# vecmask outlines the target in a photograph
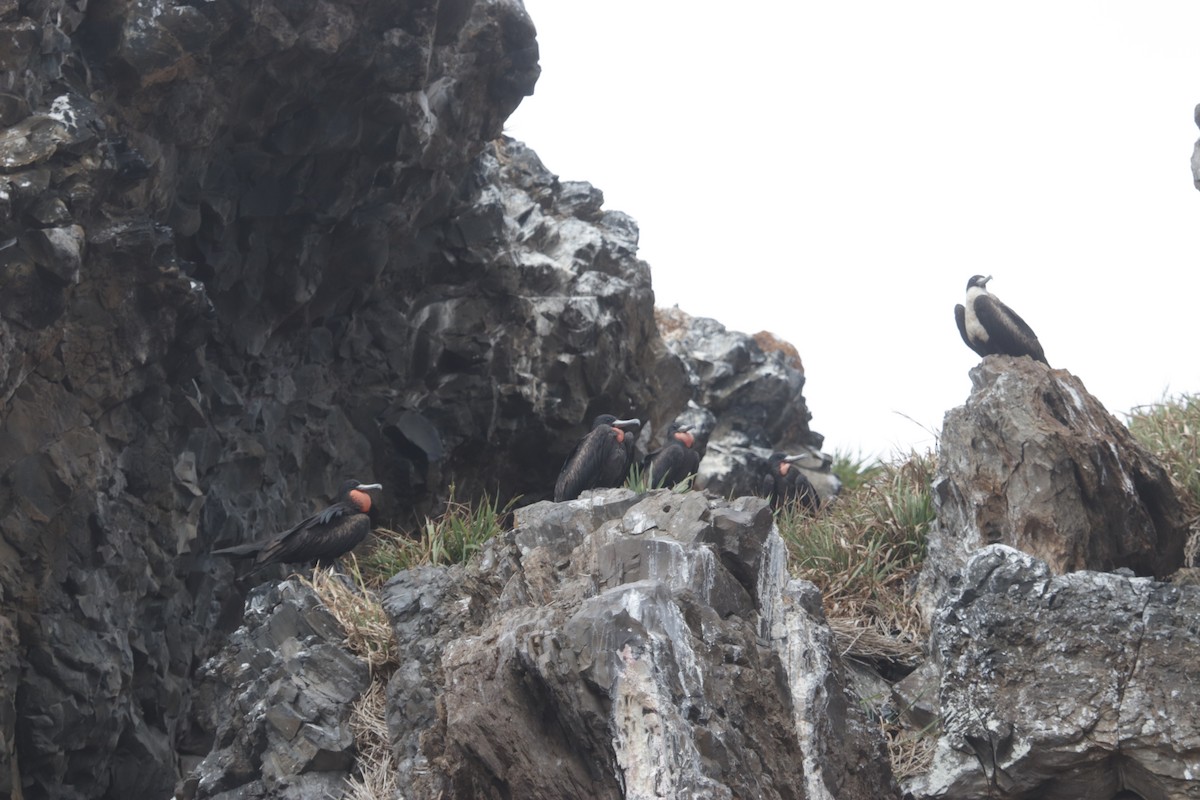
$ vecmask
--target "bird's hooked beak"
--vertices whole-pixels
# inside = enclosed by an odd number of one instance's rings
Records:
[[[815,457],[821,461],[820,466],[815,465],[812,460],[814,457],[812,453],[800,453],[795,455],[786,456],[781,465],[781,474],[786,474],[786,465],[802,462],[801,466],[806,469],[815,470],[823,469],[831,463],[833,459],[827,459],[824,454],[819,454]]]
[[[374,489],[383,489],[382,485],[378,483],[370,484],[360,484],[356,488],[356,490],[364,491]]]
[[[981,286],[986,287],[986,284],[991,281],[993,276],[990,275],[985,278],[981,281]]]
[[[641,423],[639,419],[633,418],[632,419],[622,420],[619,419],[613,422],[611,426],[616,428],[625,429],[636,427],[640,427]]]

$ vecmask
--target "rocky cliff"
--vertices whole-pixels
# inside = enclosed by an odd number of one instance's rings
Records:
[[[207,734],[186,729],[197,672],[243,615],[231,567],[204,555],[216,545],[258,538],[302,517],[349,475],[385,484],[377,519],[397,527],[438,506],[451,482],[465,495],[545,497],[570,446],[596,412],[632,413],[647,421],[640,448],[654,444],[673,417],[686,410],[707,421],[710,447],[751,468],[773,447],[813,446],[798,359],[728,333],[696,359],[663,341],[655,324],[649,267],[636,258],[637,226],[587,184],[559,182],[524,145],[499,137],[504,119],[533,88],[538,72],[535,29],[518,0],[356,0],[352,2],[0,2],[0,399],[0,796],[167,797],[181,778],[178,753],[208,752]]]
[[[931,629],[919,666],[848,656],[826,620],[816,586],[788,577],[783,541],[765,500],[746,496],[728,502],[705,492],[603,490],[566,503],[539,502],[517,510],[514,528],[494,539],[466,566],[421,567],[396,574],[379,593],[396,652],[386,691],[383,773],[407,796],[426,798],[557,798],[742,797],[826,799],[891,798],[1170,800],[1197,796],[1197,731],[1191,678],[1200,587],[1177,578],[1190,525],[1169,475],[1069,372],[1026,359],[990,355],[971,371],[972,390],[964,405],[946,414],[933,489],[937,514],[919,582]],[[318,798],[369,767],[354,761],[345,718],[352,694],[362,691],[362,665],[346,655],[310,592],[291,582],[255,590],[242,628],[207,666],[193,721],[198,740],[212,743],[183,786],[185,798],[277,797]],[[899,787],[884,749],[883,728],[909,730],[891,742],[913,748]]]
[[[989,356],[971,371],[972,392],[964,405],[947,412],[940,442],[934,491],[937,512],[920,581],[922,603],[932,627],[925,664],[894,687],[895,701],[916,727],[934,733],[935,750],[930,770],[904,787],[916,797],[1072,800],[1083,797],[1158,800],[1198,796],[1197,733],[1190,677],[1195,656],[1194,613],[1200,594],[1196,586],[1163,582],[1183,566],[1190,522],[1167,470],[1068,372],[1021,357]]]
[[[640,495],[621,488],[565,503],[541,502],[518,510],[515,529],[492,541],[471,565],[402,571],[383,588],[382,601],[395,636],[398,662],[387,686],[387,731],[394,759],[388,768],[404,796],[416,798],[558,798],[743,797],[848,800],[899,799],[878,728],[848,687],[844,666],[832,645],[815,586],[787,577],[784,549],[765,499],[745,497],[728,503],[694,491],[683,496],[664,489]],[[329,640],[313,623],[313,598],[287,584],[255,594],[244,627],[206,673],[211,696],[236,698],[238,713],[201,723],[216,730],[216,747],[194,772],[185,796],[201,798],[268,796],[318,798],[348,774],[342,704],[331,698],[346,691],[344,655],[328,652]],[[280,644],[280,630],[298,637],[287,652]]]

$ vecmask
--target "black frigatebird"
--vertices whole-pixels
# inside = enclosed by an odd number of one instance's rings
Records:
[[[1026,356],[1049,366],[1038,338],[1030,327],[1019,315],[993,295],[987,293],[986,284],[993,278],[976,275],[971,277],[967,285],[966,305],[959,304],[955,306],[955,319],[962,338],[970,348],[981,356],[993,355]]]
[[[807,457],[803,454],[791,455],[776,451],[768,460],[767,468],[762,477],[761,486],[761,494],[769,498],[772,509],[777,509],[795,501],[809,513],[813,513],[819,508],[820,498],[815,488],[799,468],[792,465]]]
[[[609,413],[595,417],[591,430],[579,441],[564,463],[556,483],[554,495],[555,502],[575,499],[586,489],[620,486],[625,481],[636,435],[628,431],[641,425],[638,419],[621,420]]]
[[[370,533],[371,526],[368,514],[372,502],[368,490],[383,488],[380,484],[364,484],[350,478],[341,485],[335,502],[323,510],[305,519],[291,528],[267,540],[212,551],[212,555],[228,555],[238,557],[255,555],[255,566],[264,566],[277,563],[332,562],[359,544]]]
[[[692,427],[674,423],[667,428],[667,437],[663,447],[647,455],[643,461],[642,470],[646,486],[651,488],[674,487],[697,473],[701,455],[694,449],[695,437],[691,432]]]

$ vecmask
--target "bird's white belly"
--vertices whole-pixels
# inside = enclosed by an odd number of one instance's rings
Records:
[[[973,288],[967,292],[964,323],[969,338],[974,341],[987,342],[989,338],[988,332],[979,321],[974,310],[975,300],[985,292],[976,288]]]

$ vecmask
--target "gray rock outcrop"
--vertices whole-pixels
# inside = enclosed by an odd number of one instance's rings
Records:
[[[341,796],[355,756],[355,742],[348,723],[352,704],[369,684],[368,664],[343,649],[344,631],[310,588],[293,579],[277,584],[263,584],[248,597],[244,624],[230,636],[228,644],[199,670],[197,708],[205,712],[192,717],[197,724],[190,745],[203,759],[187,758],[191,774],[179,795],[185,799],[265,797],[316,800]]]
[[[1114,798],[1125,792],[1145,800],[1197,797],[1197,726],[1178,710],[1195,705],[1187,676],[1196,657],[1192,621],[1200,595],[1194,588],[1156,581],[1181,566],[1188,525],[1175,487],[1163,466],[1069,374],[1026,359],[990,355],[971,371],[973,390],[965,405],[948,412],[941,437],[933,492],[938,518],[928,537],[928,553],[920,578],[923,608],[932,622],[926,663],[894,687],[894,699],[911,724],[936,740],[929,773],[904,782],[913,798]]]
[[[1188,527],[1184,512],[1166,471],[1085,388],[1080,380],[1064,370],[1052,370],[1027,358],[989,356],[971,371],[973,389],[965,405],[948,412],[941,432],[937,475],[934,486],[939,521],[930,533],[923,577],[927,610],[947,589],[972,552],[989,544],[1004,543],[1045,561],[1055,574],[1084,569],[1110,571],[1124,567],[1139,575],[1165,576],[1182,566]]]
[[[389,725],[401,763],[401,783],[416,797],[629,797],[898,798],[879,735],[848,688],[813,586],[786,579],[783,546],[764,500],[715,501],[696,491],[682,496],[662,489],[639,497],[626,490],[603,490],[567,504],[540,503],[519,510],[517,528],[488,547],[478,565],[402,572],[385,587],[384,600],[399,642],[400,662],[388,688]]]
[[[662,428],[691,402],[695,388],[656,330],[648,267],[636,258],[637,228],[628,216],[603,209],[598,189],[556,179],[525,147],[499,137],[505,118],[531,90],[539,72],[533,25],[518,0],[364,0],[352,2],[46,2],[0,4],[0,63],[8,80],[0,94],[0,630],[6,644],[0,660],[0,786],[21,784],[29,797],[166,797],[180,779],[174,750],[186,737],[195,673],[236,626],[243,604],[229,565],[204,557],[214,546],[262,538],[305,516],[347,477],[381,481],[378,520],[398,526],[438,507],[452,481],[462,497],[545,493],[582,428],[596,411],[635,411]],[[794,394],[770,415],[807,428],[807,411]]]
[[[350,473],[365,478],[375,467],[366,430],[412,460],[425,458],[401,409],[345,402],[363,369],[397,369],[402,354],[361,353],[367,321],[353,313],[416,232],[440,220],[474,158],[533,84],[538,70],[533,28],[519,3],[171,3],[83,4],[51,0],[0,7],[0,58],[7,81],[0,102],[0,622],[18,663],[14,687],[7,662],[0,688],[0,783],[20,783],[29,797],[167,797],[179,779],[174,752],[190,702],[194,671],[229,628],[223,612],[241,613],[228,568],[191,558],[216,543],[260,537],[299,517]]]
[[[802,394],[805,381],[803,365],[794,347],[763,331],[753,336],[730,330],[714,319],[693,317],[676,308],[657,310],[658,325],[668,350],[679,359],[685,370],[692,407],[681,412],[680,419],[696,426],[706,447],[697,480],[698,485],[723,496],[757,494],[759,478],[772,451],[819,453],[824,438],[809,428],[810,413]],[[826,497],[836,493],[839,487],[826,468],[812,473],[813,481]]]
[[[1200,797],[1200,725],[1191,710],[1200,706],[1200,688],[1190,678],[1200,657],[1200,641],[1194,634],[1200,613],[1200,587],[1161,583],[1150,579],[1084,570],[1056,576],[1044,562],[1000,544],[976,552],[963,572],[961,586],[938,608],[932,628],[931,655],[941,676],[929,689],[938,699],[941,732],[931,773],[908,788],[917,797],[1069,800],[1113,797],[1125,789],[1146,800]]]

